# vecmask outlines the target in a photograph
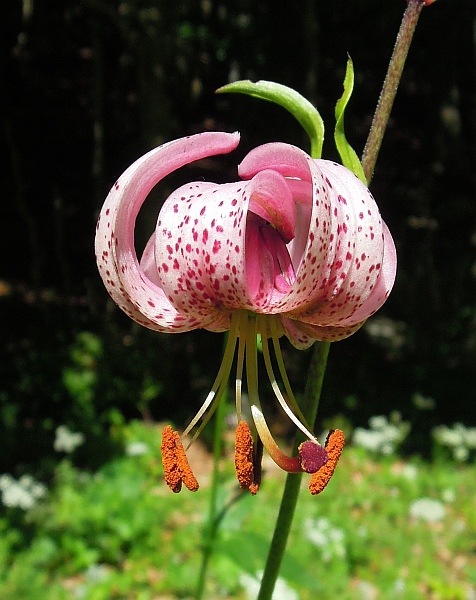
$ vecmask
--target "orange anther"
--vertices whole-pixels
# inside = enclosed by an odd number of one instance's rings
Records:
[[[235,469],[237,478],[242,489],[250,488],[251,493],[256,494],[257,488],[254,492],[251,488],[254,483],[253,446],[253,439],[248,424],[241,420],[236,429],[235,444]]]
[[[164,475],[166,483],[171,490],[175,493],[180,492],[182,485],[182,477],[177,463],[176,448],[176,442],[179,438],[178,433],[173,431],[169,425],[164,428],[162,435],[161,451],[162,453],[162,462],[164,470]]]
[[[180,492],[182,487],[182,481],[190,491],[194,491],[198,490],[199,485],[191,470],[182,444],[178,432],[172,430],[171,426],[167,425],[163,430],[161,448],[165,481],[169,488],[175,493]]]
[[[178,438],[176,441],[176,457],[178,466],[181,473],[182,479],[183,482],[188,489],[193,492],[197,491],[199,488],[199,484],[193,473],[186,456],[185,451],[182,444]]]
[[[312,476],[309,485],[309,490],[312,495],[319,494],[328,484],[333,474],[345,444],[344,434],[341,430],[335,429],[337,430],[331,430],[326,441],[325,448],[329,457],[326,463],[316,472]]]

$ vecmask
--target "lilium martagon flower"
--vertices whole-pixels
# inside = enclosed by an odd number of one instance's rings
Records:
[[[235,396],[237,421],[235,463],[239,485],[255,494],[259,487],[262,447],[285,472],[311,472],[310,492],[319,493],[330,479],[345,442],[341,430],[330,431],[325,446],[321,446],[302,415],[289,383],[280,349],[280,338],[285,335],[298,350],[308,348],[316,341],[332,342],[349,337],[384,303],[393,285],[396,269],[396,255],[393,240],[367,187],[349,169],[330,161],[310,158],[302,149],[283,143],[269,143],[253,149],[238,166],[239,182],[221,184],[199,181],[182,186],[165,199],[154,231],[139,261],[134,247],[134,226],[139,209],[154,186],[168,174],[193,161],[233,151],[239,144],[239,133],[205,132],[161,145],[138,159],[117,180],[106,199],[97,223],[96,250],[98,268],[107,290],[119,307],[140,325],[164,333],[178,333],[201,328],[215,332],[229,332],[223,360],[214,383],[204,403],[181,436],[168,425],[163,432],[162,452],[166,484],[177,493],[183,484],[194,492],[199,486],[189,466],[181,439],[190,434],[193,442],[211,416],[226,389],[236,354]],[[288,418],[307,438],[296,457],[286,455],[273,439],[263,414],[258,391],[258,336],[261,340],[262,356],[275,396]],[[242,380],[245,373],[252,418],[247,424],[242,407]]]

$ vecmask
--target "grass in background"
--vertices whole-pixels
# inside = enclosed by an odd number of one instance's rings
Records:
[[[0,596],[3,600],[70,599],[104,600],[108,599],[167,600],[193,598],[200,561],[200,540],[207,509],[207,474],[211,469],[208,456],[197,446],[202,487],[198,494],[172,494],[163,483],[159,449],[160,430],[136,421],[115,430],[114,437],[123,441],[124,453],[93,474],[78,471],[67,457],[59,465],[49,491],[28,503],[23,494],[4,483],[2,497],[10,488],[10,507],[3,507],[0,518]],[[320,497],[312,497],[303,489],[276,595],[280,600],[333,599],[347,600],[402,599],[471,600],[476,597],[476,474],[474,466],[441,459],[429,464],[417,458],[403,460],[394,454],[380,457],[362,448],[347,446],[333,480]],[[231,457],[223,463],[222,507],[234,499],[225,514],[210,569],[207,598],[254,598],[275,519],[285,475],[266,463],[265,481],[257,497],[246,494],[238,498]],[[14,503],[14,494],[23,499],[23,509]]]

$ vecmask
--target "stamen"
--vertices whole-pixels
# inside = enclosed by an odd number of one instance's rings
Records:
[[[197,491],[199,488],[199,484],[193,473],[186,456],[185,451],[182,444],[178,438],[176,441],[176,451],[177,465],[180,470],[183,482],[188,489],[193,492]]]
[[[241,326],[238,330],[239,341],[238,345],[237,366],[235,386],[235,393],[236,411],[238,422],[241,422],[242,404],[242,386],[243,368],[246,344],[246,326],[248,317],[245,312],[243,316],[240,320]],[[245,327],[243,327],[243,319]]]
[[[293,393],[286,370],[280,346],[279,339],[278,322],[276,318],[269,319],[271,338],[273,343],[274,351],[279,371],[288,399],[288,403],[303,425],[309,430],[311,429],[298,404]],[[310,436],[311,439],[315,439],[314,436]]]
[[[267,372],[275,395],[284,411],[291,421],[311,440],[316,441],[313,435],[303,424],[299,419],[291,410],[282,393],[276,380],[272,366],[269,350],[267,336],[262,334],[262,343],[263,355]],[[294,398],[294,397],[291,392],[291,397]],[[279,349],[279,342],[278,347]]]
[[[309,485],[309,490],[312,495],[319,494],[328,484],[333,474],[343,449],[345,441],[343,432],[337,429],[335,430],[331,430],[327,438],[325,446],[328,456],[327,462],[316,472],[312,476]]]
[[[246,369],[247,385],[250,404],[259,404],[258,381],[257,341],[257,320],[255,316],[251,317],[246,312],[243,316],[246,321],[244,321],[241,331],[244,331],[246,347]]]
[[[232,315],[227,343],[220,368],[212,388],[200,409],[184,431],[182,437],[186,436],[190,432],[206,411],[210,405],[212,405],[209,413],[197,432],[193,436],[191,441],[188,446],[188,448],[198,436],[211,417],[226,387],[233,361],[239,328],[240,310]]]
[[[271,434],[261,411],[257,406],[252,405],[251,410],[254,422],[260,438],[269,455],[278,466],[285,471],[291,473],[298,473],[302,472],[300,458],[299,456],[295,457],[289,457],[279,448]]]
[[[236,430],[235,445],[235,469],[237,478],[242,489],[250,488],[254,482],[253,448],[253,439],[248,425],[245,421],[240,421]]]
[[[182,444],[180,441],[180,437],[177,431],[173,431],[170,424],[163,429],[161,448],[165,481],[169,488],[175,493],[180,492],[182,487],[182,481],[190,491],[198,491],[199,485],[190,467]]]
[[[164,470],[164,475],[166,483],[171,490],[175,493],[181,492],[182,482],[182,475],[177,460],[176,443],[179,439],[178,432],[173,431],[170,424],[163,429],[161,448],[162,458],[162,462]]]
[[[253,459],[254,469],[254,479],[253,483],[249,486],[249,490],[252,495],[256,495],[259,489],[261,483],[262,469],[263,448],[263,444],[259,436],[256,441],[256,446],[254,455]]]

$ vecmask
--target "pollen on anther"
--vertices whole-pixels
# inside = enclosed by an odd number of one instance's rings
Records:
[[[237,478],[241,488],[244,489],[249,488],[253,494],[252,488],[254,481],[253,450],[253,442],[251,433],[248,424],[241,420],[236,429],[235,444],[235,469]]]
[[[199,489],[199,484],[193,473],[191,468],[188,462],[182,443],[177,438],[176,443],[176,451],[177,463],[181,472],[182,480],[185,485],[190,491],[194,492]]]
[[[341,430],[335,429],[337,430],[331,430],[327,438],[325,446],[328,456],[327,462],[316,472],[312,476],[309,485],[309,490],[312,495],[319,494],[328,484],[333,474],[345,444],[344,434]]]
[[[182,482],[191,491],[198,491],[199,485],[190,467],[182,444],[178,432],[172,430],[171,426],[167,425],[163,430],[161,448],[165,481],[169,488],[175,493],[181,492]]]
[[[164,470],[164,475],[166,483],[171,490],[175,493],[181,492],[182,482],[182,477],[179,466],[177,461],[176,442],[179,438],[178,433],[173,431],[169,425],[164,428],[162,435],[161,451],[162,455],[162,462]]]

